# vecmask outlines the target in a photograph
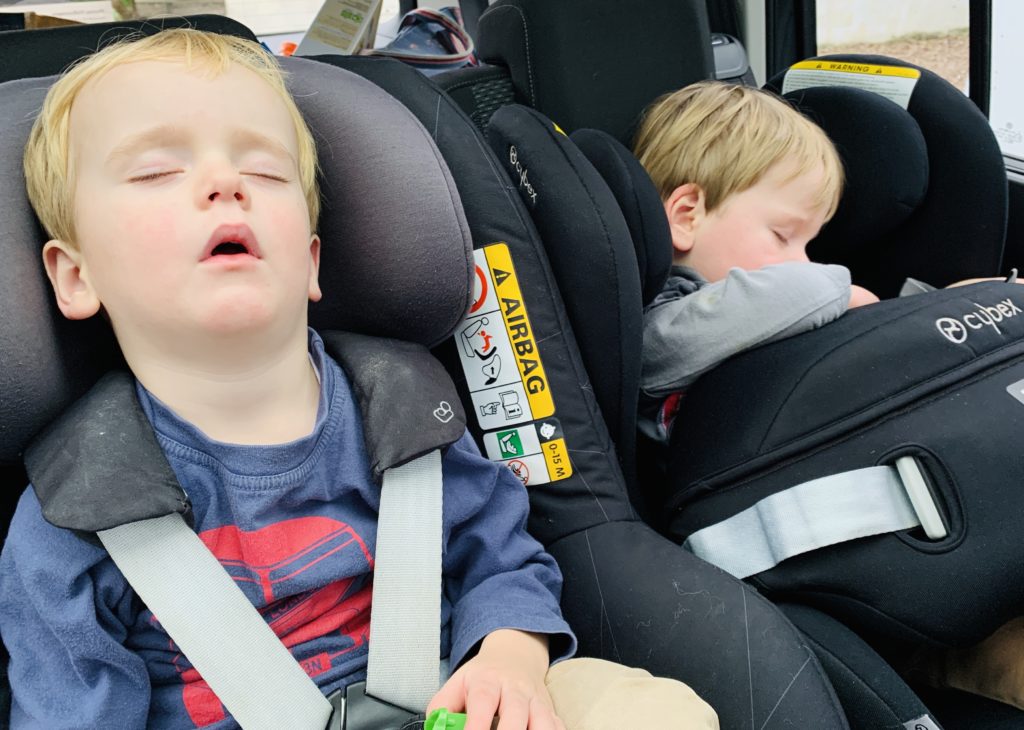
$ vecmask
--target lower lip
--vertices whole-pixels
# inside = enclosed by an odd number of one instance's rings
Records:
[[[247,253],[237,253],[235,254],[222,254],[209,257],[201,263],[212,265],[236,268],[260,261],[257,257]]]

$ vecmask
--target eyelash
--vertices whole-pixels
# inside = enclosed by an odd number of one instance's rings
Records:
[[[129,182],[136,183],[153,181],[154,180],[180,172],[180,170],[170,170],[144,174],[129,178]],[[283,183],[289,183],[288,179],[282,176],[267,173],[249,172],[242,172],[241,174],[257,177]]]
[[[788,243],[788,239],[782,235],[778,232],[773,230],[773,233],[779,242],[786,244]]]

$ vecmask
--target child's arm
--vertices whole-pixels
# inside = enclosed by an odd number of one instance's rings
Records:
[[[489,730],[494,715],[501,713],[501,729],[518,730],[563,730],[564,726],[556,716],[545,683],[549,661],[547,636],[505,629],[494,631],[484,639],[477,654],[454,673],[429,704],[428,712],[438,707],[445,707],[452,711],[468,713],[465,730]]]
[[[646,394],[657,397],[681,390],[724,360],[753,347],[819,327],[843,314],[851,304],[850,272],[841,266],[791,262],[749,271],[733,268],[723,280],[705,285],[694,293],[674,298],[660,295],[644,314],[644,345],[641,387]]]
[[[35,495],[29,490],[21,497],[0,561],[0,630],[10,655],[9,677],[12,688],[11,727],[63,728],[104,727],[144,728],[150,704],[150,680],[142,658],[122,643],[139,610],[132,602],[132,593],[102,548],[44,521]]]
[[[509,729],[523,730],[528,726],[515,724],[525,700],[528,712],[537,714],[536,730],[547,730],[558,726],[543,723],[544,707],[551,707],[543,683],[548,664],[548,645],[552,660],[564,659],[574,652],[575,640],[558,607],[562,577],[552,557],[525,530],[529,506],[526,490],[508,469],[481,458],[468,434],[447,452],[444,459],[445,545],[443,564],[446,595],[451,606],[451,668],[456,671],[431,706],[464,707],[469,701],[469,721],[486,729],[493,716],[493,707],[485,707],[472,698],[498,694],[498,711]]]

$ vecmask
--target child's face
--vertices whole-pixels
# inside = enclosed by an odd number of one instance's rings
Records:
[[[102,304],[120,338],[178,337],[202,334],[225,335],[304,325],[308,299],[318,300],[319,240],[310,231],[306,202],[298,178],[296,132],[286,107],[273,89],[253,72],[235,65],[216,76],[172,62],[145,61],[118,66],[83,87],[71,112],[71,164],[76,177],[74,216],[77,246],[52,241],[43,252],[63,313],[73,318],[90,317]]]
[[[714,210],[695,219],[692,246],[683,261],[709,281],[722,280],[733,267],[752,270],[779,263],[798,261],[807,262],[806,246],[817,234],[825,222],[826,210],[818,201],[825,173],[821,167],[792,178],[792,169],[784,161],[773,165],[755,185],[726,199]]]

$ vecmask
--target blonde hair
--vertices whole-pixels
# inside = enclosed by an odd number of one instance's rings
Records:
[[[636,155],[665,200],[680,185],[693,182],[704,191],[706,208],[710,213],[731,195],[749,189],[775,164],[783,160],[793,163],[793,178],[820,167],[824,168],[824,182],[817,202],[826,209],[826,221],[834,215],[842,189],[843,167],[835,148],[823,130],[781,99],[765,91],[733,84],[709,81],[696,83],[661,97],[650,106],[644,116],[634,146]]]
[[[119,65],[142,61],[181,60],[189,70],[201,64],[219,75],[233,62],[255,73],[272,87],[282,99],[292,119],[297,136],[299,180],[307,202],[311,229],[315,231],[320,206],[315,143],[308,127],[285,85],[284,74],[271,54],[256,42],[233,36],[183,28],[165,30],[150,36],[122,39],[83,59],[63,74],[48,91],[41,111],[33,125],[23,158],[29,200],[50,237],[73,243],[75,239],[73,214],[74,204],[74,176],[71,168],[69,134],[71,109],[79,93],[87,83]]]

